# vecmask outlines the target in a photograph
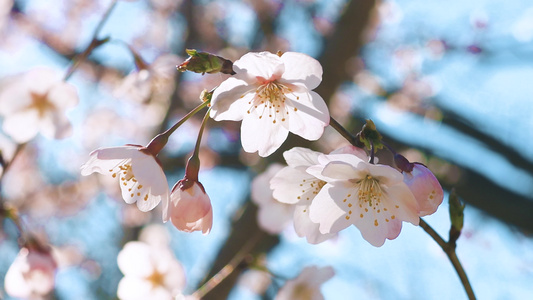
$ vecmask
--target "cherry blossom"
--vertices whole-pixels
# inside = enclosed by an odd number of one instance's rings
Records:
[[[90,159],[81,168],[81,174],[86,176],[96,172],[103,174],[108,174],[119,180],[122,196],[126,203],[131,204],[136,202],[138,208],[142,211],[150,211],[162,201],[164,206],[163,211],[168,210],[169,194],[169,190],[166,178],[158,159],[148,148],[137,145],[127,145],[118,147],[102,148],[93,151],[90,155]]]
[[[57,268],[57,264],[50,251],[46,249],[38,249],[34,247],[23,247],[20,251],[15,260],[6,273],[4,282],[6,293],[13,297],[28,299],[33,299],[40,298],[48,294],[53,290],[55,281],[55,272]]]
[[[403,171],[404,181],[414,195],[419,205],[419,216],[424,216],[434,214],[443,200],[443,190],[439,182],[430,170],[423,165],[418,163],[413,163],[412,171],[409,172]]]
[[[364,239],[375,246],[381,246],[388,239],[394,239],[399,235],[403,220],[418,226],[418,205],[414,196],[403,180],[402,174],[392,167],[384,165],[374,165],[356,155],[346,154],[334,154],[319,156],[320,165],[308,167],[307,172],[327,182],[315,198],[310,208],[310,217],[312,221],[320,224],[319,230],[323,233],[338,232],[354,224],[361,232]]]
[[[271,234],[277,234],[281,232],[290,225],[292,217],[294,213],[295,206],[277,201],[273,197],[272,191],[269,184],[270,180],[283,168],[281,164],[271,164],[267,170],[253,179],[251,186],[251,199],[258,207],[258,225],[265,231]]]
[[[325,267],[319,268],[315,266],[311,266],[303,269],[301,273],[294,279],[287,281],[285,285],[279,290],[274,300],[321,300],[325,298],[320,291],[320,286],[325,282],[334,276],[334,271],[332,267]]]
[[[313,200],[326,182],[306,172],[307,167],[319,164],[318,158],[322,153],[305,148],[296,147],[283,153],[288,166],[280,170],[270,181],[270,186],[273,191],[273,197],[280,202],[287,204],[294,205],[294,227],[298,236],[305,237],[309,243],[316,244],[331,238],[335,234],[329,233],[324,234],[319,231],[319,224],[312,222],[309,217],[309,208]]]
[[[119,253],[117,259],[118,266],[124,276],[119,283],[117,291],[118,298],[125,300],[142,300],[146,299],[169,300],[182,291],[185,286],[185,276],[183,268],[180,263],[176,259],[168,247],[157,247],[151,246],[142,242],[135,241],[127,243]]]
[[[175,185],[170,196],[170,204],[167,212],[164,212],[163,218],[165,222],[170,219],[174,226],[179,230],[187,232],[200,231],[204,234],[208,234],[212,227],[213,217],[213,213],[210,199],[201,183],[197,181],[184,178]]]
[[[155,59],[152,64],[149,65],[143,61],[138,54],[134,53],[136,64],[138,69],[133,71],[124,78],[119,86],[114,90],[114,96],[118,98],[128,97],[136,102],[141,103],[147,101],[156,94],[170,95],[174,87],[174,75],[176,71],[175,65],[181,60],[177,56],[170,54],[162,55]]]
[[[212,106],[210,116],[217,121],[224,120],[242,121],[241,130],[241,143],[246,152],[255,152],[264,157],[268,156],[280,147],[287,137],[289,131],[308,140],[317,140],[322,136],[324,129],[329,123],[329,111],[323,99],[312,90],[318,86],[322,79],[322,68],[318,61],[304,54],[292,52],[287,52],[280,56],[267,52],[247,53],[233,64],[233,68],[236,74],[223,82],[214,92],[211,102]]]
[[[60,139],[69,136],[71,132],[71,125],[66,116],[65,111],[76,106],[79,100],[76,88],[72,85],[62,81],[60,72],[49,68],[40,67],[18,76],[7,83],[0,91],[0,116],[4,117],[2,129],[18,143],[26,143],[40,133],[49,138]]]

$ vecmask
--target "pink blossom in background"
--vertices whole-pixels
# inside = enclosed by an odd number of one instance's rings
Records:
[[[283,287],[278,292],[274,300],[323,300],[324,298],[320,290],[320,285],[333,277],[335,273],[333,267],[325,267],[319,268],[315,266],[311,266],[303,269],[301,273],[296,278],[287,281]]]
[[[127,243],[122,250],[118,253],[117,261],[119,268],[124,275],[118,285],[117,294],[118,298],[122,300],[171,300],[183,290],[185,286],[185,274],[182,266],[172,253],[170,248],[166,247],[157,247],[151,246],[142,242],[133,241]]]
[[[53,290],[55,282],[55,273],[57,268],[57,264],[50,251],[38,249],[31,247],[26,248],[22,248],[14,261],[6,273],[4,282],[6,293],[13,297],[28,299],[41,299]]]
[[[40,67],[31,70],[8,81],[0,90],[0,114],[3,118],[2,130],[20,144],[27,142],[40,133],[49,138],[56,139],[65,138],[71,134],[72,127],[65,113],[68,109],[75,107],[79,101],[76,87],[62,80],[63,73],[50,68]]]
[[[312,91],[319,85],[322,79],[322,67],[318,61],[305,54],[292,52],[287,52],[280,56],[267,52],[248,53],[233,63],[233,68],[236,74],[221,83],[212,96],[210,116],[217,121],[224,120],[242,121],[241,130],[241,140],[244,151],[252,153],[258,151],[259,155],[264,157],[268,156],[278,149],[288,136],[289,131],[308,140],[317,140],[322,136],[324,129],[329,123],[329,111],[323,99],[316,93]]]
[[[211,231],[213,219],[213,213],[210,199],[200,182],[183,179],[178,182],[173,189],[170,198],[170,204],[167,211],[162,212],[164,221],[170,220],[177,229],[185,232],[202,231],[203,234],[207,234]]]
[[[168,206],[169,196],[169,189],[166,177],[157,158],[144,147],[132,145],[117,147],[95,149],[90,155],[90,159],[81,167],[81,175],[86,176],[96,172],[103,174],[108,174],[119,180],[122,196],[126,203],[130,204],[136,202],[138,207],[142,211],[150,211],[162,201],[165,210]]]

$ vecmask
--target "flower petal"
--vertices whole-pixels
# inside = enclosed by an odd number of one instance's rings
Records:
[[[319,224],[312,222],[309,216],[309,205],[298,205],[295,207],[294,218],[294,227],[296,232],[298,236],[302,237],[306,237],[307,242],[311,244],[317,244],[327,240],[335,236],[337,234],[331,233],[324,234],[320,232],[319,228]]]
[[[348,191],[347,189],[341,186],[335,186],[332,184],[326,184],[315,198],[309,208],[310,212],[309,216],[311,221],[315,223],[319,223],[319,229],[321,233],[335,233],[353,224],[344,218],[345,212],[337,204],[334,199],[343,198]]]
[[[289,52],[285,52],[281,57],[281,59],[285,65],[285,71],[282,76],[283,80],[300,82],[305,85],[308,89],[312,90],[318,86],[322,80],[322,76],[323,72],[322,67],[317,60],[303,53]]]
[[[307,167],[318,164],[318,156],[322,153],[311,150],[307,148],[299,147],[295,147],[287,151],[285,151],[283,155],[288,165],[293,168],[301,166],[308,168]]]
[[[212,95],[210,117],[217,121],[224,120],[231,120],[238,121],[243,119],[246,115],[251,105],[247,103],[254,97],[255,93],[256,85],[250,85],[246,82],[233,77],[231,77],[221,83]]]
[[[319,180],[304,171],[299,170],[289,167],[285,167],[276,174],[270,181],[270,188],[273,190],[272,197],[278,201],[283,203],[292,204],[310,202],[315,196],[316,189],[315,186],[318,185]]]
[[[251,116],[243,119],[241,127],[241,140],[243,148],[246,152],[252,153],[257,151],[260,156],[265,157],[270,155],[280,147],[286,139],[288,135],[288,130],[284,128],[280,122],[274,123],[268,118],[259,118],[255,116]]]
[[[255,53],[251,52],[244,55],[238,60],[234,62],[233,69],[236,73],[235,77],[250,83],[257,82],[257,77],[267,80],[271,79],[273,76],[277,77],[281,77],[281,76],[285,70],[284,64],[280,57],[269,52],[263,52]]]
[[[39,130],[39,120],[38,111],[31,109],[33,110],[23,110],[8,116],[4,119],[3,123],[3,127],[4,132],[10,136],[18,143],[23,143],[27,142],[33,138],[38,134]]]
[[[151,253],[150,248],[147,244],[140,242],[132,241],[125,244],[124,248],[118,253],[117,260],[118,266],[121,271],[125,276],[142,277],[146,277],[150,275],[154,270],[151,259]]]
[[[294,99],[286,104],[289,108],[287,110],[289,113],[289,131],[302,137],[309,140],[318,140],[322,135],[325,127],[329,125],[330,117],[328,108],[324,101],[317,93],[311,91],[308,93],[302,93],[294,92],[295,97],[296,96],[300,98],[298,100]]]

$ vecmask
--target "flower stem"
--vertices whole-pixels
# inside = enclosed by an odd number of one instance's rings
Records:
[[[191,117],[197,113],[209,104],[209,102],[203,102],[183,117],[176,123],[171,127],[165,131],[157,135],[150,141],[146,147],[153,155],[157,155],[167,143],[169,138],[174,132],[178,128]]]
[[[212,290],[227,277],[231,274],[250,252],[258,241],[261,239],[263,234],[260,232],[247,241],[246,243],[239,251],[230,261],[227,265],[223,267],[220,271],[211,278],[195,292],[193,294],[194,298],[201,299],[206,295]]]
[[[109,17],[112,11],[116,5],[118,0],[113,0],[95,29],[91,41],[85,50],[76,57],[71,65],[67,71],[66,76],[65,74],[64,80],[67,81],[73,73],[80,63],[84,61],[94,49],[98,47],[107,42],[110,38],[99,39],[97,37],[103,26]]]
[[[419,225],[434,239],[444,252],[445,252],[457,273],[466,292],[470,300],[476,299],[475,295],[466,273],[459,260],[455,251],[455,246],[447,242],[428,224],[424,220],[420,218]]]
[[[361,146],[361,142],[347,130],[338,122],[332,117],[330,117],[330,123],[329,125],[337,131],[342,136],[349,142],[353,145],[359,147]]]
[[[209,115],[210,109],[208,109],[202,121],[201,125],[197,139],[193,155],[196,156],[200,155],[199,154],[199,150],[203,133],[204,131],[205,126],[209,117]]]

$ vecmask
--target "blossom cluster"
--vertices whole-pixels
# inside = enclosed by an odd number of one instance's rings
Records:
[[[301,237],[306,237],[309,243],[319,243],[351,225],[357,226],[364,239],[374,246],[382,246],[386,239],[394,239],[399,235],[403,221],[418,225],[420,217],[434,213],[443,200],[443,190],[434,175],[422,164],[411,164],[411,170],[402,172],[392,166],[371,163],[365,151],[354,146],[346,146],[326,155],[309,149],[297,147],[283,153],[288,165],[273,175],[269,182],[273,198],[279,202],[292,206],[294,210],[293,220],[296,233]],[[265,222],[261,222],[265,227],[269,227]]]

